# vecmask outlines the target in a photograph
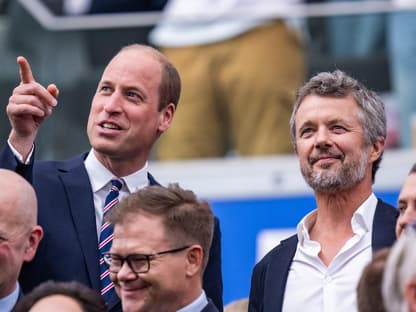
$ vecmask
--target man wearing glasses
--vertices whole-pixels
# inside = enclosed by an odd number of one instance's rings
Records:
[[[208,203],[198,200],[193,192],[180,188],[176,183],[167,187],[155,186],[149,186],[129,195],[119,203],[117,207],[111,210],[106,218],[114,227],[114,235],[113,242],[110,252],[104,254],[104,261],[108,266],[111,279],[114,283],[117,294],[121,299],[123,312],[156,311],[218,312],[217,309],[202,289],[202,276],[207,263],[213,234],[213,216]]]

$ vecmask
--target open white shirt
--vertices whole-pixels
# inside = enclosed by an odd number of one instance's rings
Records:
[[[93,194],[98,239],[100,236],[100,230],[103,218],[103,210],[105,199],[110,191],[111,187],[111,179],[117,178],[101,163],[98,160],[95,156],[92,148],[84,162],[89,177]],[[149,185],[148,174],[148,164],[147,161],[143,168],[125,177],[120,177],[124,182],[119,194],[119,200],[131,193]]]
[[[356,288],[363,269],[372,257],[371,240],[373,219],[378,199],[372,193],[367,200],[359,207],[353,215],[351,222],[353,232],[355,235],[348,240],[327,267],[318,256],[322,246],[316,241],[312,241],[309,236],[309,230],[316,220],[316,210],[304,217],[297,227],[298,243],[296,252],[290,268],[284,296],[283,311],[298,311],[319,312],[352,312],[357,311],[356,294]]]

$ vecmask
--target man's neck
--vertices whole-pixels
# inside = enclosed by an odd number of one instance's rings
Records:
[[[316,193],[317,211],[316,220],[309,233],[311,239],[320,243],[321,249],[319,256],[324,263],[328,266],[344,245],[354,234],[351,223],[353,215],[357,210],[372,193],[371,187],[365,190],[357,188],[345,191],[330,194]]]
[[[352,188],[344,190],[340,190],[335,192],[315,192],[315,196],[317,207],[317,224],[321,227],[328,227],[332,229],[339,227],[337,225],[343,228],[343,224],[350,224],[351,219],[356,210],[364,203],[372,193],[371,183],[360,183]]]
[[[117,177],[122,177],[127,176],[139,170],[145,166],[147,159],[138,157],[136,159],[132,158],[127,159],[121,158],[112,157],[103,154],[95,150],[93,150],[95,156],[101,164]]]
[[[207,298],[204,292],[201,287],[197,287],[193,293],[192,297],[188,297],[188,299],[186,304],[182,304],[182,308],[177,311],[179,312],[188,312],[201,311],[206,305],[208,303]]]

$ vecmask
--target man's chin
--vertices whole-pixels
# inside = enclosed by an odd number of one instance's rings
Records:
[[[146,299],[142,296],[144,295],[129,293],[123,293],[121,297],[123,312],[135,312],[148,311],[148,309],[146,309]]]

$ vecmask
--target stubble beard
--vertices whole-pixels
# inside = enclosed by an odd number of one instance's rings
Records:
[[[305,180],[314,191],[324,193],[333,193],[348,189],[349,189],[364,179],[366,173],[367,161],[367,156],[364,150],[361,150],[359,158],[351,161],[343,159],[340,166],[335,167],[335,164],[326,165],[322,166],[318,169],[314,169],[312,164],[308,163],[307,166],[303,165],[301,167],[302,174]]]

